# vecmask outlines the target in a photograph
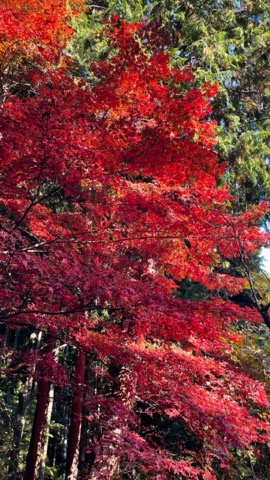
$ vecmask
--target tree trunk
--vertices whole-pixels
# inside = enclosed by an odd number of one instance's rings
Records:
[[[54,460],[55,463],[58,467],[59,475],[59,479],[65,480],[66,472],[67,455],[69,423],[71,407],[69,400],[69,397],[67,398],[64,397],[64,404],[60,406],[61,410],[61,416],[59,421],[63,426],[63,428],[59,430],[58,435],[58,443],[57,448],[52,449],[55,455]],[[51,456],[53,461],[53,453]],[[67,386],[66,391],[67,393]]]
[[[37,386],[37,400],[32,432],[26,463],[24,478],[24,480],[36,480],[38,477],[38,469],[40,456],[42,452],[41,450],[42,446],[42,440],[46,418],[46,413],[50,387],[50,382],[45,378],[39,378]],[[47,343],[44,349],[44,357],[49,354],[52,353],[55,345],[55,339],[48,335],[47,339]]]
[[[79,458],[79,471],[82,472],[85,466],[85,450],[87,443],[87,426],[88,428],[87,415],[90,413],[85,405],[83,405],[82,412],[81,434],[80,437]]]
[[[70,419],[72,397],[71,393],[72,393],[71,385],[69,384],[62,388],[57,388],[55,392],[55,402],[56,406],[54,414],[54,419],[59,426],[60,426],[53,438],[50,439],[48,453],[48,460],[51,467],[57,465],[59,480],[65,480],[66,474],[67,451],[68,441],[68,434]],[[65,345],[64,350],[64,367],[70,372],[69,359],[68,359],[71,347],[69,345]]]
[[[39,480],[44,480],[46,462],[48,449],[49,437],[49,432],[52,414],[54,399],[54,384],[51,384],[50,387],[49,393],[49,397],[47,409],[45,427],[44,431],[42,449],[42,453],[40,459],[39,476]]]
[[[84,471],[86,460],[87,433],[88,429],[88,420],[89,410],[86,405],[87,401],[88,393],[88,387],[93,374],[91,369],[92,365],[88,356],[86,360],[85,373],[85,380],[84,399],[82,413],[82,418],[81,435],[79,451],[79,472],[81,473]]]
[[[81,430],[82,416],[83,393],[86,357],[85,352],[79,351],[77,355],[75,370],[75,381],[74,385],[70,424],[68,438],[67,460],[66,473],[66,480],[76,480],[78,476],[79,451]]]

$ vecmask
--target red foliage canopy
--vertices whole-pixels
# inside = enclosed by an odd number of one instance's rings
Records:
[[[207,118],[210,113],[209,99],[215,94],[215,87],[207,85],[201,90],[194,88],[191,72],[171,68],[168,57],[151,39],[152,31],[148,25],[112,22],[104,31],[113,50],[107,61],[95,63],[92,68],[95,79],[92,85],[69,75],[62,50],[65,39],[72,31],[67,25],[66,2],[15,1],[2,1],[0,21],[1,86],[2,98],[0,125],[1,182],[0,201],[1,232],[0,273],[1,321],[13,325],[31,325],[61,336],[68,342],[96,355],[104,364],[117,366],[119,386],[116,393],[88,397],[94,419],[104,425],[104,435],[95,442],[96,461],[91,478],[111,478],[114,458],[127,462],[130,469],[137,467],[156,478],[167,478],[167,471],[179,472],[189,478],[211,478],[211,463],[214,456],[225,466],[230,456],[229,447],[245,447],[260,438],[264,442],[267,426],[249,413],[249,406],[254,402],[265,406],[266,400],[262,385],[243,375],[229,358],[229,343],[238,339],[230,330],[230,323],[238,319],[259,321],[258,315],[248,308],[242,309],[224,298],[243,289],[243,279],[217,273],[221,258],[239,257],[253,251],[265,241],[255,223],[267,206],[261,205],[242,215],[233,216],[229,214],[230,198],[225,187],[217,187],[216,178],[223,170],[214,153],[215,127]],[[195,437],[198,447],[196,453],[180,443],[173,452],[155,438],[141,421],[143,415],[177,419]],[[208,288],[208,297],[200,301],[184,300],[174,295],[180,283],[186,277]]]

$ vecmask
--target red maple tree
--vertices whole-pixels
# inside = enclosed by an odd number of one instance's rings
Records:
[[[257,441],[265,442],[269,427],[251,412],[251,405],[267,405],[263,385],[244,375],[230,359],[230,343],[241,339],[229,327],[236,319],[260,321],[258,313],[252,309],[239,307],[226,299],[243,289],[244,279],[218,273],[222,258],[237,257],[256,250],[266,240],[255,224],[267,206],[263,204],[242,215],[232,216],[227,188],[217,186],[216,180],[223,170],[214,153],[215,125],[207,119],[211,111],[209,101],[217,91],[211,84],[197,90],[189,71],[171,68],[168,57],[157,44],[152,25],[137,23],[127,24],[115,19],[103,29],[112,51],[107,61],[94,63],[91,67],[94,77],[93,85],[71,75],[63,50],[65,39],[72,31],[67,25],[66,2],[28,0],[2,3],[0,24],[1,54],[1,99],[0,138],[1,172],[0,213],[1,217],[0,288],[1,301],[0,321],[14,327],[32,326],[47,333],[48,339],[40,368],[39,397],[25,479],[35,478],[40,437],[43,427],[49,383],[60,381],[57,365],[52,355],[56,338],[77,348],[78,352],[68,452],[67,479],[75,478],[83,394],[85,356],[90,353],[103,368],[99,375],[105,380],[98,392],[86,387],[85,401],[89,412],[89,422],[99,426],[98,434],[93,434],[89,446],[96,460],[87,478],[103,480],[116,477],[122,466],[128,472],[148,472],[149,477],[163,479],[174,473],[189,478],[216,478],[213,467],[216,460],[222,468],[229,464],[232,447],[244,448]],[[172,447],[165,441],[161,426],[164,421],[176,421],[197,448],[191,449],[184,438]],[[185,278],[205,286],[209,295],[203,300],[189,300],[178,298],[176,292]]]

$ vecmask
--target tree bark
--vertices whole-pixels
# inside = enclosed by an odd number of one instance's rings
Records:
[[[85,371],[86,357],[85,352],[79,351],[77,355],[75,369],[73,397],[72,403],[70,424],[68,438],[67,460],[66,471],[66,480],[76,480],[78,476],[79,451],[81,431],[82,415],[83,393]]]
[[[24,480],[36,480],[38,477],[39,460],[42,452],[42,440],[46,418],[46,413],[50,387],[50,380],[41,377],[38,381],[37,388],[37,401],[33,425],[31,438],[26,462],[26,466],[24,476]],[[44,357],[49,354],[52,353],[55,345],[55,339],[48,334],[47,343],[44,349]]]
[[[46,419],[43,438],[42,447],[42,452],[41,456],[39,460],[40,461],[39,474],[39,480],[44,480],[45,476],[45,469],[48,449],[49,437],[49,432],[52,414],[54,399],[54,384],[50,384],[49,397],[48,404],[47,406]]]
[[[63,424],[63,428],[59,429],[58,436],[58,443],[57,447],[52,445],[51,460],[51,465],[53,464],[58,466],[59,475],[59,479],[65,480],[66,472],[67,455],[68,439],[68,435],[70,415],[71,407],[69,399],[64,397],[64,404],[62,404],[60,408],[61,410],[61,415],[58,419],[59,423]],[[56,443],[57,437],[54,440]],[[67,392],[67,387],[65,388],[66,392]]]

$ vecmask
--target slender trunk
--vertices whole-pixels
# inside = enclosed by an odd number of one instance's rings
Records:
[[[82,416],[83,393],[85,369],[86,357],[84,352],[80,351],[77,355],[75,370],[75,383],[73,393],[73,395],[70,424],[68,438],[67,462],[66,471],[66,480],[76,480],[78,476],[79,450],[81,430]]]
[[[13,348],[16,349],[17,349],[18,345],[20,330],[18,329],[16,329],[13,343]]]
[[[49,396],[46,415],[46,419],[43,436],[42,437],[42,453],[39,459],[39,480],[44,480],[45,476],[45,468],[48,461],[49,434],[52,415],[55,397],[55,384],[51,383],[49,392]],[[59,357],[59,347],[56,351],[55,356],[55,360],[58,361]],[[55,439],[55,434],[54,437]]]
[[[39,469],[40,471],[39,476],[39,480],[44,480],[46,462],[48,449],[49,437],[49,432],[52,414],[54,399],[54,384],[50,385],[49,395],[49,399],[47,407],[46,420],[46,425],[43,437],[42,452],[40,459],[40,465]]]
[[[86,360],[85,373],[85,380],[84,399],[84,403],[82,411],[82,418],[81,435],[79,453],[80,451],[79,458],[79,472],[83,472],[85,467],[86,457],[87,436],[88,426],[88,420],[89,410],[86,405],[87,401],[87,387],[90,383],[90,381],[92,376],[91,365],[89,356]]]
[[[66,401],[64,408],[62,417],[63,429],[60,433],[60,438],[58,451],[56,457],[56,462],[59,467],[60,476],[61,480],[65,480],[65,474],[67,458],[68,437],[69,427],[70,410],[70,406],[68,401]]]
[[[48,456],[51,465],[55,464],[58,468],[59,480],[65,480],[67,456],[68,434],[70,420],[71,404],[71,387],[70,384],[61,389],[56,389],[56,405],[55,418],[57,423],[61,425],[58,432],[50,442]],[[64,352],[64,366],[69,372],[69,361],[68,359],[71,347],[66,344]]]
[[[24,477],[24,480],[36,480],[38,477],[38,461],[40,457],[41,453],[42,439],[43,432],[46,419],[46,411],[50,388],[50,383],[46,378],[40,378],[37,384],[37,400],[31,438],[27,457],[26,461],[26,465]],[[44,356],[51,354],[53,351],[55,343],[55,339],[48,334],[47,343],[44,349]]]
[[[82,472],[85,466],[85,451],[87,443],[87,426],[88,428],[87,416],[89,412],[86,406],[84,405],[82,409],[82,417],[80,442],[79,453],[79,465],[78,467],[80,472]]]

